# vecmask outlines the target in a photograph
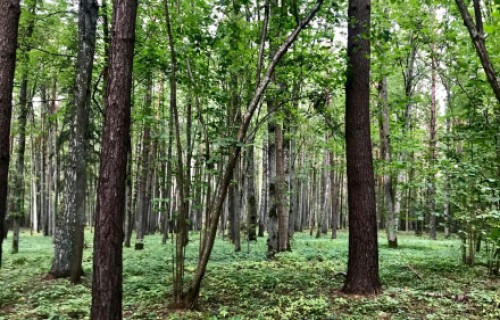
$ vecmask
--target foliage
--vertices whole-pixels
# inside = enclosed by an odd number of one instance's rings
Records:
[[[378,297],[353,297],[340,294],[347,260],[347,233],[341,232],[337,241],[326,238],[315,239],[305,234],[296,234],[293,241],[294,252],[279,254],[275,261],[266,261],[265,239],[259,238],[258,243],[244,244],[242,253],[235,253],[232,244],[221,240],[217,240],[203,287],[197,311],[179,312],[167,308],[170,299],[173,247],[170,242],[165,246],[160,245],[160,238],[157,234],[146,238],[145,251],[139,252],[124,248],[124,319],[364,319],[369,318],[390,319],[497,319],[500,315],[500,283],[498,278],[489,278],[484,266],[468,268],[460,264],[460,243],[458,239],[431,241],[408,234],[400,235],[400,250],[389,249],[381,243],[380,248],[381,275],[385,292]],[[0,278],[0,286],[11,289],[0,291],[0,319],[80,319],[89,318],[91,277],[91,249],[85,249],[84,262],[85,277],[82,284],[73,286],[65,280],[43,280],[49,267],[52,252],[50,239],[43,236],[23,234],[23,252],[16,255],[7,254]],[[187,273],[192,272],[197,260],[198,234],[191,234],[192,243],[187,251]],[[386,243],[381,235],[380,242]],[[87,240],[92,234],[86,233]]]

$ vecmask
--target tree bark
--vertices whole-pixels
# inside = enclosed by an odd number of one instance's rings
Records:
[[[0,2],[0,103],[0,268],[2,259],[2,246],[5,234],[5,221],[7,206],[9,160],[10,142],[10,128],[12,109],[12,97],[15,68],[19,18],[20,16],[20,4],[18,0],[4,0]]]
[[[22,53],[22,61],[26,66],[22,72],[21,86],[19,92],[18,138],[17,151],[16,171],[14,187],[14,211],[12,214],[14,222],[13,235],[13,240],[12,253],[17,253],[19,249],[20,222],[26,215],[24,208],[25,185],[24,184],[24,163],[26,144],[26,127],[28,111],[28,76],[27,65],[29,61],[29,54],[31,50],[31,46],[30,42],[34,31],[34,18],[37,1],[32,1],[29,8],[30,13],[27,26],[24,37],[27,43],[26,48]]]
[[[378,254],[376,208],[370,127],[369,101],[370,95],[369,77],[370,73],[370,0],[350,0],[348,7],[348,60],[349,66],[346,85],[346,142],[348,189],[349,221],[349,252],[347,277],[342,291],[349,294],[378,294],[381,290],[378,268]]]
[[[122,252],[123,230],[123,218],[125,207],[125,196],[127,157],[127,142],[130,129],[130,115],[133,59],[135,38],[135,27],[137,4],[136,0],[114,0],[108,81],[105,98],[105,121],[101,155],[96,225],[94,240],[92,302],[91,315],[92,320],[122,320],[122,273],[123,267]]]
[[[287,194],[288,188],[285,174],[285,168],[288,158],[286,153],[287,149],[284,147],[285,141],[283,134],[283,123],[276,124],[276,132],[275,136],[276,144],[276,205],[278,220],[278,251],[281,252],[290,250],[289,241],[289,215]]]
[[[90,87],[91,83],[98,13],[98,3],[94,0],[79,0],[78,35],[79,45],[76,63],[76,75],[72,108],[70,112],[70,126],[69,153],[65,173],[65,187],[64,200],[61,213],[57,220],[55,239],[55,259],[49,274],[55,277],[70,277],[71,282],[78,283],[83,272],[82,267],[83,252],[86,188],[86,136],[88,120],[88,106],[90,95]]]

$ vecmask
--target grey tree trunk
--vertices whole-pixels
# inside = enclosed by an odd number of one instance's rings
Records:
[[[268,198],[267,229],[268,233],[267,248],[267,254],[268,258],[273,259],[278,250],[278,219],[276,195],[277,182],[276,163],[276,142],[275,138],[276,132],[276,125],[273,118],[268,121],[268,155],[267,153],[268,161],[268,177],[269,181]],[[273,104],[268,102],[268,109],[272,109]]]
[[[148,180],[150,163],[151,137],[151,126],[150,122],[152,98],[152,74],[147,75],[146,92],[144,104],[144,111],[145,117],[143,125],[143,130],[142,147],[140,159],[140,171],[137,173],[139,186],[136,205],[135,206],[135,223],[136,235],[135,250],[140,250],[144,249],[144,242],[143,244],[149,206],[149,185]]]
[[[286,151],[284,145],[285,143],[283,135],[283,125],[280,123],[276,125],[275,137],[276,153],[276,203],[278,219],[278,251],[282,252],[290,250],[289,235],[289,212],[288,207],[289,201],[287,197],[288,192],[288,187],[286,179],[285,166],[288,159]]]
[[[246,172],[247,194],[246,192],[247,200],[248,224],[248,241],[257,241],[257,231],[256,233],[258,213],[257,209],[257,200],[255,192],[255,184],[254,177],[255,173],[254,156],[254,146],[252,143],[249,148],[246,157],[247,163],[246,168]]]
[[[84,240],[84,229],[86,194],[86,136],[88,120],[88,110],[95,46],[97,20],[98,16],[98,5],[96,0],[80,0],[78,18],[78,40],[79,45],[76,63],[76,76],[74,88],[73,104],[70,115],[70,126],[69,153],[65,173],[65,188],[64,199],[61,213],[56,222],[55,249],[55,259],[50,274],[55,277],[63,277],[70,276],[71,283],[78,283],[82,274],[82,263]]]
[[[381,105],[380,110],[381,115],[379,119],[380,123],[381,147],[382,158],[383,158],[385,165],[383,176],[383,188],[384,210],[386,214],[386,229],[388,240],[388,246],[391,248],[398,248],[397,237],[397,233],[399,225],[399,215],[395,215],[394,204],[394,192],[392,182],[392,171],[391,167],[392,157],[390,139],[390,122],[387,95],[387,78],[385,77],[378,83],[379,99]]]
[[[259,198],[260,202],[259,203],[259,221],[258,236],[263,238],[264,233],[267,228],[267,224],[268,202],[268,191],[269,187],[268,178],[268,143],[266,138],[263,142],[262,157],[262,171],[261,190],[261,194]]]

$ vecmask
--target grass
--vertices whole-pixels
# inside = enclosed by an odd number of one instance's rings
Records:
[[[137,252],[129,248],[124,249],[124,318],[129,319],[348,319],[500,319],[500,279],[488,277],[486,269],[481,266],[469,268],[460,264],[460,244],[458,240],[430,240],[410,234],[399,234],[400,249],[388,249],[383,233],[380,237],[380,271],[384,292],[376,297],[357,297],[343,295],[339,290],[342,286],[347,263],[347,233],[340,232],[338,240],[332,240],[327,237],[316,239],[305,233],[294,235],[293,251],[279,255],[275,261],[266,261],[266,240],[260,237],[257,243],[244,244],[242,253],[234,253],[231,243],[217,239],[202,289],[198,310],[187,312],[170,311],[173,244],[161,245],[159,235],[148,236],[145,242],[145,250]],[[13,255],[8,252],[10,241],[5,241],[3,267],[0,271],[0,319],[88,319],[91,299],[91,249],[85,249],[83,266],[86,274],[81,285],[71,285],[65,280],[43,280],[50,267],[53,250],[50,238],[22,233],[19,254]],[[187,252],[187,275],[194,271],[197,259],[198,235],[192,233]],[[86,243],[91,244],[92,234],[86,233]]]

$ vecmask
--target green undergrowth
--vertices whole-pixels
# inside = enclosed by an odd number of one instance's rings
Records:
[[[148,236],[145,242],[145,250],[138,252],[130,248],[124,248],[124,293],[123,306],[125,319],[373,319],[500,319],[500,280],[488,276],[486,268],[480,265],[469,269],[460,263],[460,243],[457,239],[432,241],[412,234],[400,234],[398,249],[388,249],[384,236],[380,234],[380,271],[384,292],[376,297],[345,296],[340,292],[346,271],[347,259],[347,233],[340,232],[338,240],[331,240],[329,235],[317,240],[305,233],[294,235],[293,251],[281,254],[273,261],[266,261],[266,238],[259,238],[257,242],[242,245],[242,252],[234,253],[232,244],[222,239],[217,240],[202,287],[201,296],[196,311],[185,312],[170,310],[168,306],[171,300],[172,280],[173,242],[161,246],[161,235]],[[5,242],[3,267],[0,271],[0,319],[88,319],[91,299],[91,254],[92,234],[86,233],[86,241],[90,248],[85,249],[83,267],[86,274],[81,285],[71,285],[65,280],[47,280],[43,278],[49,269],[53,252],[51,238],[23,233],[20,246],[20,253],[15,255],[9,253],[10,240]],[[187,276],[194,271],[197,259],[199,234],[192,234],[187,251]]]

